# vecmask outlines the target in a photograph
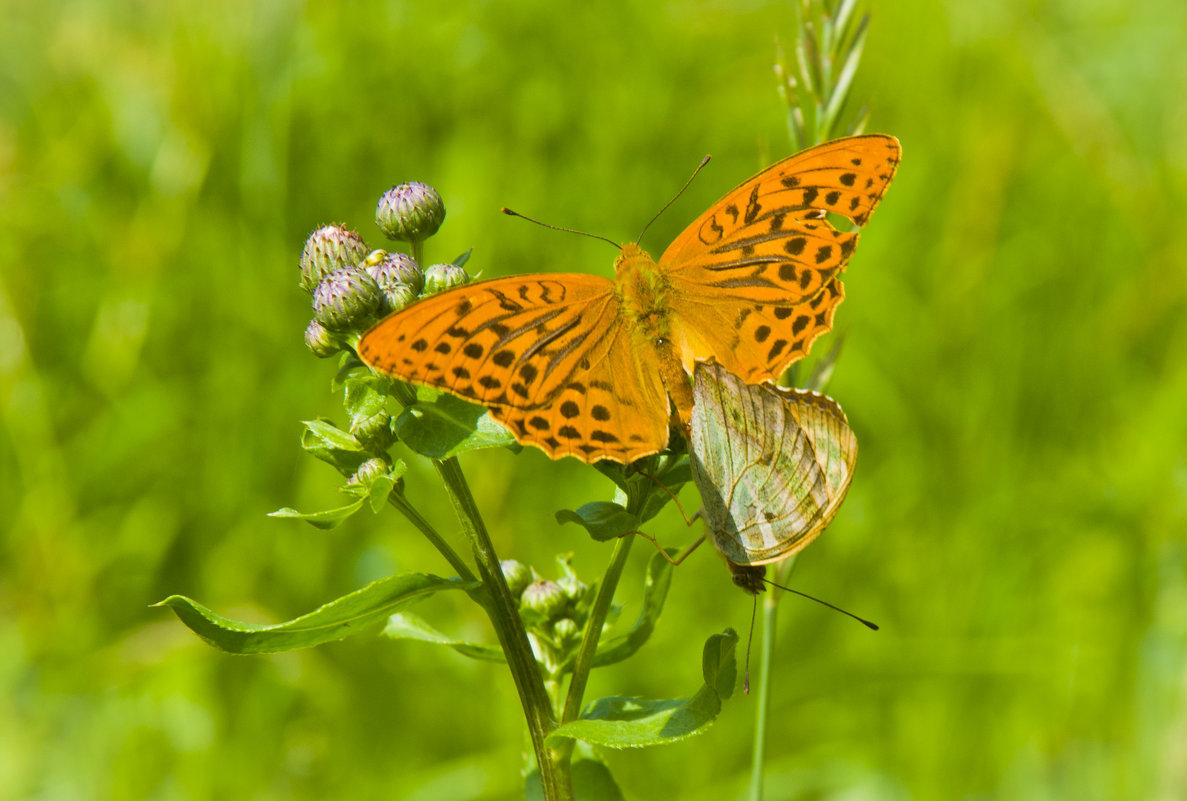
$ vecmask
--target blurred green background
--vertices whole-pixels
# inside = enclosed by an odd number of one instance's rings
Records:
[[[556,3],[85,2],[0,2],[0,638],[0,799],[516,798],[520,792],[520,709],[506,670],[419,645],[361,638],[276,657],[231,657],[208,648],[153,602],[177,591],[251,621],[286,620],[391,571],[448,568],[396,515],[360,516],[331,533],[263,517],[274,508],[337,506],[337,475],[298,450],[299,420],[342,413],[328,386],[334,365],[312,359],[301,343],[309,302],[295,284],[303,237],[322,222],[347,222],[378,247],[374,200],[394,182],[425,179],[442,191],[449,215],[428,256],[444,261],[473,246],[472,268],[490,276],[529,271],[611,271],[609,247],[500,216],[501,204],[626,242],[667,199],[707,151],[715,160],[643,241],[654,254],[717,195],[790,149],[772,70],[776,34],[793,36],[790,2]],[[769,799],[1171,799],[1187,797],[1187,229],[1182,223],[1187,172],[1187,6],[1176,2],[872,2],[873,25],[854,94],[873,103],[872,128],[902,139],[904,164],[852,262],[837,325],[847,342],[829,392],[842,402],[862,445],[856,480],[835,524],[799,561],[794,584],[877,620],[878,634],[791,597],[782,603],[768,760]],[[487,451],[462,460],[501,551],[554,576],[553,554],[571,551],[588,581],[599,576],[610,551],[551,519],[555,509],[611,496],[611,484],[586,465]],[[672,697],[696,690],[705,636],[749,623],[750,603],[707,549],[680,567],[659,632],[634,660],[595,675],[588,694]],[[707,735],[664,748],[606,755],[631,799],[738,797],[745,785],[754,701],[738,696]],[[462,600],[442,597],[419,610],[452,633],[490,639],[482,617]],[[429,470],[415,464],[407,482],[430,518],[462,544]],[[651,531],[676,546],[696,537],[670,508]],[[637,547],[622,597],[629,623],[647,548]]]

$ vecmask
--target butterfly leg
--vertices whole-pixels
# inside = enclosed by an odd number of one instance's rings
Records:
[[[699,538],[683,553],[676,557],[668,553],[668,549],[664,548],[654,537],[640,530],[632,530],[618,535],[622,537],[637,535],[651,542],[670,564],[674,566],[678,566],[694,551],[705,541],[704,534]]]

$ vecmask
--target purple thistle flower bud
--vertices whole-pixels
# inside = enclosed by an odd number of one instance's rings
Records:
[[[424,275],[420,267],[412,257],[402,253],[387,253],[380,250],[374,253],[383,253],[383,257],[370,264],[365,263],[365,269],[376,281],[382,290],[387,290],[394,285],[400,284],[412,287],[415,295],[419,295],[423,289]],[[367,263],[372,260],[368,256]]]
[[[320,323],[316,320],[311,320],[305,331],[305,343],[314,355],[320,358],[326,358],[334,355],[342,350],[342,346],[334,336]]]
[[[382,295],[374,279],[362,270],[351,267],[334,270],[319,283],[313,294],[313,306],[316,320],[331,332],[343,332],[364,329],[378,318],[382,303]]]
[[[433,187],[421,182],[409,182],[390,188],[379,200],[376,211],[376,223],[383,233],[393,240],[419,242],[432,235],[438,230],[445,217],[445,208],[441,197]]]
[[[469,276],[462,268],[455,265],[446,263],[447,264],[435,264],[428,267],[424,273],[424,287],[421,296],[427,296],[459,286],[466,284],[469,280]]]
[[[411,286],[403,284],[396,284],[387,289],[381,289],[383,300],[381,312],[384,315],[401,310],[417,300],[419,296]]]
[[[307,239],[299,262],[301,275],[300,286],[308,292],[312,292],[328,274],[337,269],[356,265],[368,254],[368,247],[358,234],[340,225],[328,225],[315,230]]]

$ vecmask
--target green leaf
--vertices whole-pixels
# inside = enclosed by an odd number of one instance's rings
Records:
[[[396,485],[396,480],[390,475],[377,476],[368,489],[367,497],[372,513],[377,514],[385,508],[389,497]]]
[[[454,266],[463,267],[469,260],[473,251],[473,247],[460,254],[451,262]]]
[[[616,697],[600,699],[589,706],[579,719],[562,725],[551,734],[546,742],[554,747],[560,739],[572,739],[612,748],[644,747],[669,743],[703,732],[716,718],[721,709],[723,683],[732,671],[735,679],[734,651],[738,639],[735,632],[728,629],[725,633],[711,636],[704,647],[703,666],[706,682],[692,697],[686,699],[656,700]]]
[[[707,640],[703,652],[703,676],[707,686],[712,687],[720,698],[724,700],[732,696],[737,680],[737,666],[734,654],[738,641],[738,636],[732,628],[727,628],[722,634],[714,635]]]
[[[638,618],[629,632],[601,641],[594,659],[594,666],[599,667],[620,661],[634,654],[649,638],[653,632],[662,611],[671,582],[673,566],[663,554],[656,552],[650,560],[645,577],[643,605]],[[669,549],[670,554],[676,553],[675,549]]]
[[[563,509],[556,512],[555,517],[558,523],[575,523],[584,527],[596,541],[606,541],[614,539],[638,528],[638,520],[620,505],[612,502],[598,501],[585,504],[576,510]]]
[[[397,419],[397,433],[401,440],[414,451],[430,458],[444,459],[469,450],[516,445],[516,441],[510,432],[495,420],[486,409],[447,393],[425,387],[417,387],[417,402],[402,412]]]
[[[351,419],[352,429],[358,420],[363,420],[385,411],[387,407],[387,394],[381,390],[378,381],[374,375],[369,373],[359,373],[344,380],[344,406]]]
[[[306,615],[284,623],[268,625],[237,622],[223,617],[189,598],[173,595],[153,606],[169,606],[186,625],[208,643],[227,652],[239,654],[279,652],[312,646],[346,637],[388,617],[401,607],[443,590],[468,590],[477,586],[477,582],[464,582],[457,578],[446,579],[428,574],[414,573],[384,578],[348,595],[339,598]]]
[[[366,496],[359,498],[350,504],[339,508],[311,513],[303,513],[291,508],[283,508],[268,514],[269,517],[303,520],[320,529],[327,530],[335,528],[348,518],[360,510],[367,500]]]
[[[360,442],[351,434],[338,428],[330,421],[323,419],[303,421],[304,429],[301,439],[301,447],[315,457],[332,465],[345,475],[352,475],[363,462],[371,456]]]
[[[432,627],[422,618],[407,611],[391,615],[381,635],[394,640],[403,639],[412,640],[446,646],[465,656],[479,660],[494,662],[506,662],[505,657],[501,649],[494,647],[451,638]]]

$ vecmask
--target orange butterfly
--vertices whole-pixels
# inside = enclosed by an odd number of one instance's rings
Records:
[[[635,243],[624,244],[615,262],[615,280],[582,274],[535,274],[478,281],[419,301],[387,317],[363,335],[357,354],[376,371],[410,382],[437,387],[483,405],[523,443],[543,449],[552,459],[570,455],[587,462],[606,459],[624,464],[664,449],[669,438],[670,396],[685,426],[694,402],[688,379],[696,359],[713,359],[749,384],[780,376],[830,324],[844,293],[839,278],[857,242],[858,234],[836,230],[825,215],[832,212],[863,226],[881,199],[898,166],[901,150],[895,137],[874,134],[837,139],[788,157],[734,188],[693,222],[666,250],[657,263]]]

